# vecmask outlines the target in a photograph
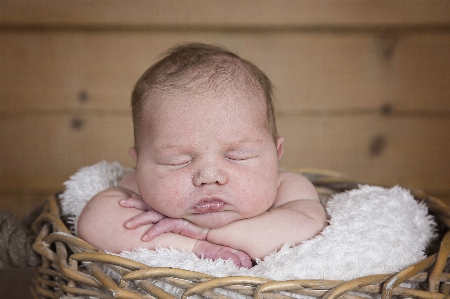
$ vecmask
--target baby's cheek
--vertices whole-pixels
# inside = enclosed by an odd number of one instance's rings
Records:
[[[168,184],[162,184],[158,187],[158,191],[156,195],[158,198],[159,205],[166,211],[166,215],[173,217],[178,217],[183,214],[180,212],[185,209],[186,201],[186,196],[184,195],[183,188],[178,184],[172,182]]]
[[[183,196],[183,192],[179,188],[173,187],[172,188],[172,192],[170,196],[170,199],[173,204],[173,206],[177,208],[178,209],[183,209],[185,204],[186,204],[186,200],[183,198],[186,198],[186,196]]]
[[[265,211],[269,209],[273,204],[275,200],[277,193],[277,188],[278,186],[277,181],[271,180],[261,180],[261,184],[259,184],[255,187],[254,192],[255,190],[255,198],[259,199],[254,202],[255,208],[256,209],[260,208],[258,209]]]

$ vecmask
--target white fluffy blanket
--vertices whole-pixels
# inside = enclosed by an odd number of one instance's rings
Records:
[[[396,272],[424,258],[424,249],[433,237],[436,225],[425,204],[416,202],[407,190],[397,187],[389,189],[365,185],[358,189],[334,195],[327,203],[326,208],[329,218],[329,224],[320,235],[297,246],[286,245],[278,252],[270,254],[251,269],[238,268],[230,261],[200,259],[192,253],[160,248],[156,250],[137,248],[131,252],[124,252],[119,255],[156,267],[176,267],[211,274],[219,277],[240,275],[261,277],[278,280],[303,279],[332,279],[347,280],[372,274],[389,273]],[[77,218],[87,201],[98,192],[116,184],[131,169],[127,169],[116,163],[101,162],[92,166],[82,168],[65,183],[65,192],[61,194],[63,214],[71,214],[76,228]]]

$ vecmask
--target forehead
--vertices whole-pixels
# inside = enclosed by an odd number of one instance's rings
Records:
[[[144,107],[141,124],[141,134],[151,135],[154,137],[168,137],[181,131],[187,134],[195,134],[201,131],[204,137],[217,134],[223,134],[234,135],[243,137],[251,131],[255,133],[262,131],[268,131],[266,118],[267,112],[266,104],[263,96],[248,91],[244,92],[231,89],[227,89],[220,93],[209,91],[198,94],[188,93],[153,94],[151,101],[147,101],[147,105]]]
[[[148,90],[146,99],[144,101],[155,108],[160,106],[177,104],[182,105],[182,100],[186,100],[190,99],[207,103],[214,99],[218,99],[222,101],[226,100],[230,103],[237,105],[242,104],[253,104],[257,106],[261,105],[266,106],[265,95],[263,88],[253,75],[244,66],[239,63],[220,69],[220,65],[204,67],[194,67],[190,69],[186,69],[182,74],[172,76],[168,75],[161,83],[155,84]],[[221,103],[215,103],[219,106]]]
[[[179,128],[184,122],[193,128],[193,123],[203,125],[208,122],[216,124],[217,130],[219,126],[234,126],[246,122],[247,127],[251,125],[268,129],[268,109],[264,91],[259,82],[244,68],[239,68],[238,72],[222,74],[221,70],[204,69],[205,73],[194,71],[175,78],[170,76],[159,84],[152,85],[143,97],[136,137],[141,138],[144,134],[148,135],[149,131],[161,130],[169,133],[166,124],[171,121],[171,126]]]
[[[222,86],[215,88],[211,88],[207,90],[189,90],[166,92],[155,92],[151,93],[143,108],[144,117],[158,118],[170,115],[172,111],[176,110],[182,113],[183,111],[192,113],[201,110],[201,111],[210,113],[215,110],[223,111],[224,116],[228,114],[250,113],[266,116],[267,106],[263,93],[251,88],[237,88],[234,86]]]

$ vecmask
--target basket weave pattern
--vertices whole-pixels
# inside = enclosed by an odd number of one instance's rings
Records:
[[[450,292],[450,273],[444,273],[450,251],[450,235],[447,231],[450,226],[450,208],[437,198],[427,196],[422,191],[410,191],[416,199],[425,202],[444,232],[440,238],[440,246],[425,259],[397,273],[364,276],[350,281],[326,280],[303,280],[277,281],[253,277],[228,277],[220,278],[202,273],[172,268],[156,268],[124,258],[104,253],[72,234],[61,218],[59,203],[55,197],[49,197],[42,213],[33,224],[33,229],[38,233],[32,247],[42,258],[41,266],[36,267],[31,290],[34,298],[59,298],[63,296],[85,298],[176,298],[157,286],[163,284],[169,284],[182,290],[182,298],[198,295],[205,298],[230,298],[233,294],[257,298],[291,298],[297,294],[326,299],[343,298],[354,299],[365,298],[361,295],[381,294],[383,299],[389,298],[393,296],[438,299],[447,297]],[[323,203],[334,193],[356,188],[359,182],[342,175],[330,172],[302,171],[315,185]],[[422,288],[416,289],[398,286],[404,282],[418,283]]]

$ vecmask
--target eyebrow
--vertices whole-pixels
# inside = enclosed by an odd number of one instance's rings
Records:
[[[158,154],[166,150],[178,150],[178,151],[182,149],[190,148],[190,146],[186,146],[171,144],[163,144],[163,145],[156,147],[154,150],[155,153]]]
[[[251,143],[262,144],[263,142],[263,140],[255,138],[247,137],[234,142],[230,142],[230,144],[241,145],[239,144],[247,143]]]

